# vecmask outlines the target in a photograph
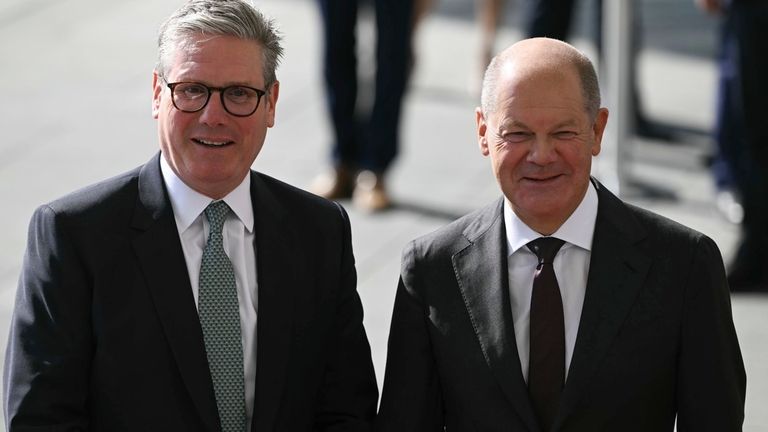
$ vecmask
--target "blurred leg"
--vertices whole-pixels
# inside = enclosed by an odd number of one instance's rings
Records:
[[[574,0],[529,0],[530,2],[528,26],[527,31],[527,37],[547,37],[562,40],[566,40],[569,35],[574,4]]]
[[[716,115],[714,132],[716,145],[715,154],[712,168],[716,186],[719,190],[732,189],[738,189],[733,170],[739,170],[738,161],[740,150],[746,147],[744,140],[744,113],[739,94],[741,86],[736,72],[738,65],[738,46],[730,20],[722,23],[721,33],[720,50],[718,57],[719,76],[718,81]]]
[[[381,173],[387,169],[397,153],[402,102],[406,87],[410,54],[411,29],[413,9],[413,0],[375,0],[377,32],[376,53],[377,64],[375,88],[375,99],[366,136],[363,155],[360,161],[362,168]]]
[[[738,94],[743,108],[744,140],[745,144],[737,160],[739,171],[734,173],[743,196],[744,218],[742,223],[743,237],[731,274],[732,288],[743,289],[757,288],[768,291],[768,133],[764,123],[768,115],[768,83],[765,78],[768,74],[768,60],[765,55],[765,41],[768,41],[768,5],[764,2],[734,2],[731,6],[729,16],[738,48],[737,74],[740,85]]]
[[[355,109],[357,94],[357,80],[355,46],[356,42],[355,33],[357,14],[357,0],[318,0],[322,19],[324,43],[323,61],[327,100],[334,136],[332,156],[336,164],[354,165],[358,158],[357,131],[355,116]]]
[[[481,66],[482,70],[484,71],[494,54],[494,48],[499,20],[501,15],[504,4],[503,0],[476,0],[476,15],[481,31],[481,46],[480,44]]]
[[[413,0],[413,10],[411,22],[410,51],[410,56],[408,60],[407,68],[408,80],[413,73],[416,66],[417,59],[416,46],[417,46],[416,41],[418,29],[420,28],[421,23],[431,9],[433,4],[433,0]]]

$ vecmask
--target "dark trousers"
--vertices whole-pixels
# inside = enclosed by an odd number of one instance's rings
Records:
[[[742,225],[743,237],[732,268],[748,274],[751,280],[768,284],[768,128],[765,123],[768,119],[768,2],[752,0],[734,0],[729,7],[723,24],[720,59],[720,75],[716,130],[716,138],[721,172],[715,172],[718,182],[731,181],[741,196],[744,213]]]
[[[358,120],[356,113],[358,87],[355,31],[358,13],[358,0],[318,0],[323,22],[324,50],[324,74],[328,104],[334,135],[334,141],[332,155],[335,163],[381,172],[386,170],[397,154],[402,100],[405,92],[410,58],[410,37],[413,6],[412,0],[374,0],[377,33],[376,46],[376,69],[374,101],[370,114]]]
[[[527,28],[527,37],[547,37],[565,41],[569,35],[571,26],[574,4],[574,0],[531,0]]]

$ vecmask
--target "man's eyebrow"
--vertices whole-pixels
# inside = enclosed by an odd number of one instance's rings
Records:
[[[499,130],[502,130],[510,128],[515,128],[530,129],[525,123],[518,120],[511,119],[513,120],[504,121],[499,124]]]
[[[189,78],[179,78],[176,82],[184,82],[201,84],[209,87],[224,88],[238,86],[244,87],[259,88],[258,86],[252,83],[241,81],[227,81],[220,85],[215,85],[210,82],[206,80],[197,80]]]
[[[499,131],[512,128],[519,128],[523,129],[530,130],[530,127],[524,122],[513,119],[508,120],[500,122],[499,127]],[[574,119],[568,119],[554,125],[550,130],[555,130],[564,127],[570,127],[577,126],[578,122]]]
[[[575,126],[579,123],[574,119],[569,119],[555,125],[552,129],[556,129],[567,126]]]

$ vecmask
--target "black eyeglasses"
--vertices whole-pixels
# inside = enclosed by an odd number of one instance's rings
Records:
[[[253,114],[258,108],[261,98],[265,95],[266,91],[246,86],[238,85],[223,87],[213,87],[195,82],[175,82],[166,84],[171,91],[173,105],[182,112],[193,113],[202,110],[209,102],[212,92],[218,91],[224,108],[229,114],[239,117],[247,117]]]

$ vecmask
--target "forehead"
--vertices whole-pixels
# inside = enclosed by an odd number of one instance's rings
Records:
[[[180,40],[171,54],[168,67],[171,78],[176,81],[187,80],[200,81],[213,84],[237,83],[259,85],[263,84],[263,61],[262,48],[258,42],[231,36],[221,36],[193,35]]]
[[[563,121],[563,117],[578,117],[586,115],[584,97],[580,80],[574,68],[531,69],[508,67],[502,70],[497,91],[497,114],[503,117],[523,118],[533,115],[540,115],[545,114],[558,121]]]

